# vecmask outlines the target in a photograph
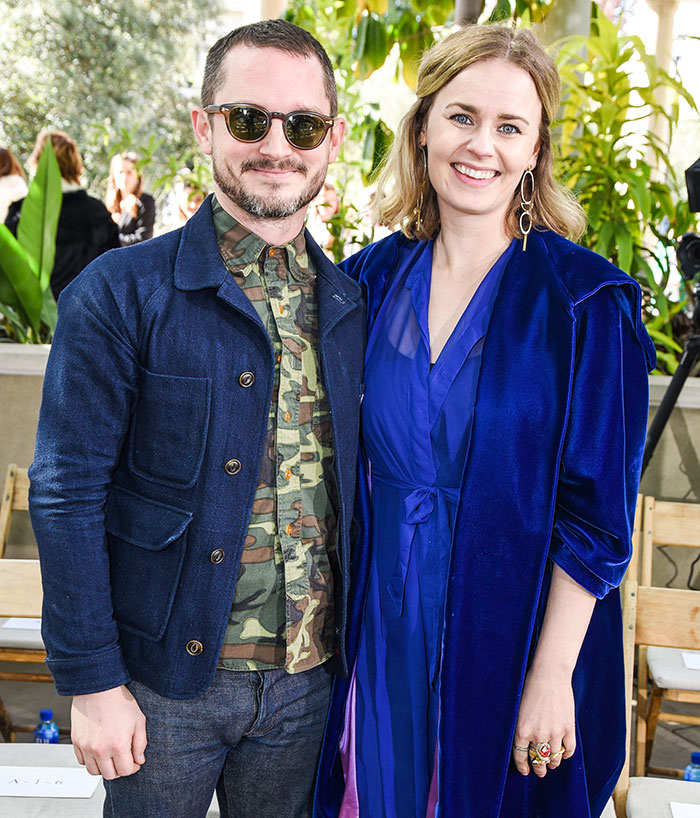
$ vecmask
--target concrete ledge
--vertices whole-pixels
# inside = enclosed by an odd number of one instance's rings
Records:
[[[41,345],[6,343],[0,343],[0,375],[26,375],[43,377],[51,345]]]
[[[676,403],[679,408],[700,409],[700,377],[689,377],[684,384]],[[650,390],[650,407],[657,407],[660,403],[671,381],[671,376],[649,376]]]

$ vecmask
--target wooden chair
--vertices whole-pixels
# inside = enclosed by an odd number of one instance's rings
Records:
[[[35,560],[0,559],[0,663],[43,663],[46,655],[39,630],[4,627],[9,617],[36,618],[41,617],[42,590],[39,561]],[[15,741],[16,732],[32,732],[35,725],[15,725],[0,697],[0,732],[6,742]],[[50,683],[54,680],[48,673],[21,671],[0,671],[0,680]]]
[[[38,559],[11,559],[3,558],[10,530],[13,512],[28,512],[28,499],[29,481],[26,469],[10,463],[7,470],[2,496],[0,500],[0,663],[44,664],[46,654],[39,631],[3,627],[9,617],[36,618],[41,617],[42,589]],[[25,732],[34,730],[34,725],[14,725],[3,702],[0,697],[0,732],[6,742],[14,741],[17,731]],[[53,681],[50,674],[23,670],[1,670],[0,680],[49,683]]]
[[[14,511],[28,512],[28,502],[29,480],[26,468],[21,468],[11,463],[8,467],[2,496],[0,500],[0,558],[3,558],[9,534],[12,515]]]
[[[680,649],[700,649],[700,592],[638,585],[634,573],[630,571],[623,588],[623,614],[627,710],[628,726],[631,722],[634,652],[635,646],[656,646]],[[669,800],[700,805],[700,783],[656,778],[629,776],[629,737],[627,758],[614,794],[614,800],[617,818],[656,818],[667,813]]]
[[[682,770],[649,766],[656,728],[658,721],[700,725],[700,715],[661,711],[662,700],[700,704],[700,670],[689,670],[683,662],[681,650],[674,647],[655,645],[647,647],[641,642],[638,653],[637,680],[637,720],[635,773],[639,776],[649,773],[682,777]],[[652,586],[652,566],[655,548],[661,545],[669,545],[696,548],[700,556],[700,504],[657,501],[648,495],[644,500],[643,528],[639,578],[641,586]],[[652,685],[649,694],[647,688],[649,680]]]

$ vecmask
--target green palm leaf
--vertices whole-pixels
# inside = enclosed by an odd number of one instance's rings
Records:
[[[17,232],[17,240],[34,262],[33,267],[37,271],[42,291],[48,287],[55,256],[55,239],[62,202],[61,173],[52,147],[51,140],[47,139],[38,163],[37,170],[21,209]]]

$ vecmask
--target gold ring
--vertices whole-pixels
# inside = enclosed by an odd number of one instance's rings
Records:
[[[566,750],[566,749],[563,744],[560,749],[556,752],[552,753],[549,759],[550,762],[557,759],[558,758],[564,754]]]
[[[513,749],[517,751],[524,752],[528,753],[528,747],[520,747],[513,743]]]
[[[551,744],[547,741],[529,744],[528,753],[533,764],[540,765],[544,765],[550,760],[551,752]]]

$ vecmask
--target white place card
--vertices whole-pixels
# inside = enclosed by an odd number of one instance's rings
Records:
[[[2,626],[4,628],[26,630],[41,630],[41,618],[17,617],[9,617]]]
[[[49,798],[91,798],[101,780],[99,776],[92,776],[84,768],[0,766],[0,796],[36,797]]]
[[[671,810],[672,818],[700,818],[700,805],[675,802],[668,802]]]
[[[700,652],[687,652],[683,651],[682,654],[683,661],[687,669],[700,670]]]

